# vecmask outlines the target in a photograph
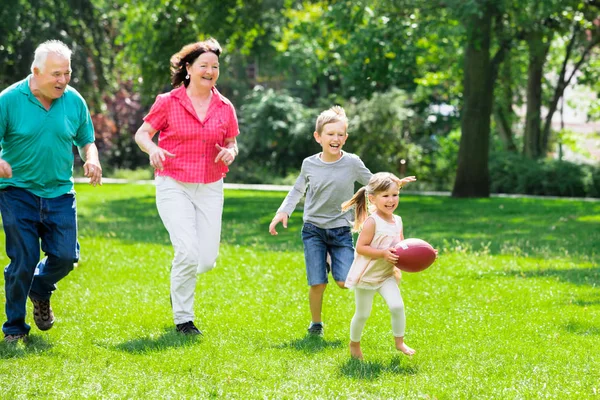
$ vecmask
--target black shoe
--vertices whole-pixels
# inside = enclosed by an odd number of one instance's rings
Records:
[[[30,298],[33,304],[33,313],[34,321],[36,325],[40,330],[45,331],[51,329],[54,323],[54,315],[52,309],[50,305],[50,300],[38,300]]]
[[[176,331],[182,334],[187,335],[202,335],[202,332],[196,327],[192,321],[191,321],[180,324],[176,324]]]
[[[322,323],[311,323],[311,324],[308,329],[308,334],[315,336],[323,336],[324,334],[324,328]]]
[[[15,344],[19,342],[20,341],[25,342],[23,343],[27,342],[28,335],[26,334],[5,334],[4,338],[4,342],[8,344]]]

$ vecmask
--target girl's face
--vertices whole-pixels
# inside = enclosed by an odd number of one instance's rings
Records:
[[[398,206],[399,200],[399,188],[397,184],[393,183],[387,190],[370,195],[369,196],[369,201],[375,206],[377,211],[382,217],[386,217],[391,218],[394,212]]]
[[[211,52],[204,52],[190,65],[188,65],[187,70],[190,76],[190,82],[200,87],[205,86],[212,88],[217,82],[219,75],[219,59],[217,55]]]

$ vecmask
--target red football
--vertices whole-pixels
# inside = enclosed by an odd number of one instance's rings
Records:
[[[395,247],[395,253],[399,258],[395,266],[403,271],[410,272],[420,272],[432,265],[436,258],[436,254],[433,247],[430,244],[423,240],[415,238],[408,238],[398,243]]]

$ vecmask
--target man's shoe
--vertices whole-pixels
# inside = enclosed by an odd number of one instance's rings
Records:
[[[324,334],[324,328],[322,323],[311,323],[308,329],[308,334],[316,336],[323,336]]]
[[[26,342],[27,340],[28,335],[26,334],[6,334],[4,337],[4,342],[8,344],[8,343],[15,344],[19,342],[19,341]]]
[[[40,330],[45,331],[51,329],[54,323],[54,315],[52,309],[50,305],[50,300],[37,300],[30,298],[33,304],[33,311],[34,321],[36,325]]]
[[[196,327],[192,321],[189,321],[184,323],[176,325],[176,331],[182,334],[187,335],[202,335],[202,332]]]

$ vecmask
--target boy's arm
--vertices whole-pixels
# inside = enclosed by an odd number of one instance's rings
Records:
[[[363,185],[367,185],[372,175],[371,171],[366,167],[361,159],[357,156],[356,159],[357,159],[357,163],[355,165],[356,176],[357,178],[356,179],[359,183]]]
[[[284,212],[290,217],[295,208],[303,196],[306,190],[306,179],[305,174],[301,171],[294,185],[286,197],[277,211],[277,213]]]
[[[282,222],[284,228],[287,228],[287,224],[289,217],[304,194],[306,189],[306,179],[303,168],[294,185],[282,203],[269,226],[269,232],[273,235],[277,235],[276,227],[279,222]]]

